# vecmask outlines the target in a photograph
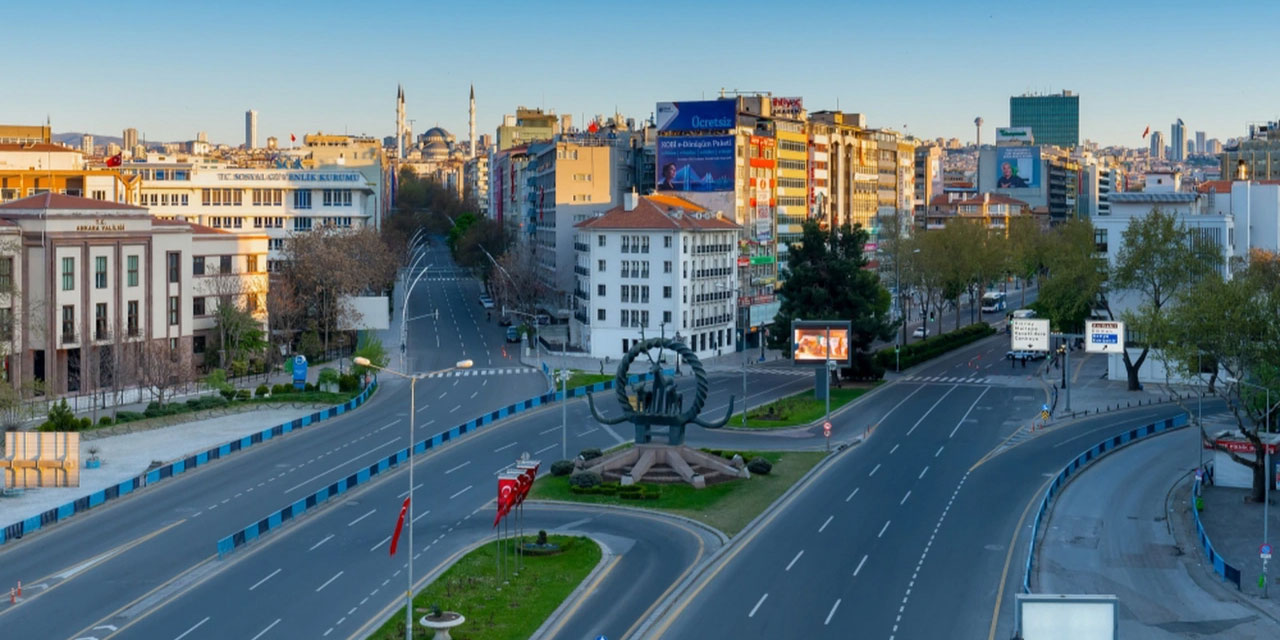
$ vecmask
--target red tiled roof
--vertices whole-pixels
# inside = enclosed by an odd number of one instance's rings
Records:
[[[157,218],[153,217],[152,222],[153,225],[166,226],[178,226],[189,227],[193,226],[192,224],[181,220]]]
[[[206,234],[227,234],[231,232],[211,227],[204,225],[187,222],[193,233]]]
[[[39,143],[0,143],[0,151],[5,152],[23,151],[36,152],[70,152],[81,153],[80,150],[58,144],[46,143],[41,142]]]
[[[0,210],[25,210],[114,210],[145,211],[144,208],[132,205],[47,192],[0,204]]]
[[[607,211],[602,215],[579,222],[574,226],[585,229],[684,229],[693,230],[736,229],[740,226],[725,218],[709,215],[704,207],[676,196],[655,194],[640,197],[635,208],[629,212],[621,205]],[[670,215],[678,211],[680,215]]]

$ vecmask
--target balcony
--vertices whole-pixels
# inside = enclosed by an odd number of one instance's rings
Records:
[[[727,253],[733,249],[735,245],[729,244],[716,244],[712,245],[703,245],[695,247],[695,254]]]
[[[590,271],[588,268],[581,265],[574,265],[574,272],[579,275],[584,276],[590,276]]]
[[[705,278],[720,277],[730,275],[732,272],[732,268],[726,267],[721,268],[699,269],[694,271],[694,278]]]
[[[575,251],[582,252],[589,252],[590,249],[588,244],[579,242],[574,242],[574,247]]]
[[[585,301],[589,299],[587,292],[581,289],[574,289],[574,296]]]
[[[696,294],[694,297],[694,302],[697,303],[712,302],[726,300],[732,298],[734,292],[730,291],[719,291],[710,293]]]
[[[583,324],[590,324],[589,316],[586,311],[582,309],[574,310],[574,316],[577,320]]]
[[[694,321],[694,327],[699,328],[729,323],[732,319],[732,314],[724,314],[716,316],[703,318]]]

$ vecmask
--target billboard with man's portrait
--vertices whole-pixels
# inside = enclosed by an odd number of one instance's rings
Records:
[[[995,189],[1010,189],[1039,188],[1041,183],[1041,161],[1040,146],[1007,146],[996,148],[996,178]]]
[[[732,192],[735,188],[735,140],[734,136],[661,137],[657,138],[656,161],[657,191],[662,192]]]

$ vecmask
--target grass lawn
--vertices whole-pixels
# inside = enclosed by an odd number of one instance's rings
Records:
[[[451,630],[451,637],[457,640],[523,640],[529,637],[583,580],[598,563],[602,555],[599,546],[588,538],[551,535],[548,542],[561,545],[562,553],[545,556],[525,556],[523,570],[498,592],[500,584],[496,576],[497,551],[494,543],[488,543],[464,556],[414,597],[415,617],[414,638],[429,639],[434,632],[417,624],[416,620],[428,613],[432,605],[462,614],[466,619],[465,623]],[[404,606],[371,636],[368,640],[404,640]],[[506,550],[510,560],[512,549],[508,546]]]
[[[662,492],[657,500],[630,500],[614,496],[595,494],[576,494],[570,491],[567,476],[556,477],[548,475],[538,479],[533,488],[530,498],[537,499],[592,503],[614,504],[665,511],[685,516],[710,525],[731,536],[735,535],[752,519],[761,512],[826,455],[822,452],[741,452],[745,461],[761,455],[774,464],[770,475],[753,474],[752,478],[711,485],[701,491],[685,484],[661,485],[642,483],[646,490],[655,489]]]
[[[827,411],[825,401],[815,399],[812,390],[807,390],[749,410],[746,427],[766,429],[807,425],[823,417]],[[869,388],[830,388],[831,408],[833,412],[870,390]],[[740,412],[728,421],[726,426],[735,427],[742,427],[742,416]]]
[[[611,380],[615,378],[615,375],[609,374],[605,374],[587,373],[582,371],[574,370],[569,380],[567,385],[570,389],[594,384]]]

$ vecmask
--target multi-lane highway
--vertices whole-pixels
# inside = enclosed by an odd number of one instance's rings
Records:
[[[158,485],[13,544],[0,553],[0,580],[29,585],[18,605],[0,604],[0,625],[36,638],[274,638],[347,636],[387,614],[403,596],[405,554],[389,559],[384,546],[407,486],[404,472],[390,473],[222,560],[214,555],[216,539],[408,445],[408,384],[384,375],[382,390],[361,410],[272,441]],[[410,299],[408,365],[415,371],[431,371],[471,357],[475,370],[419,381],[416,440],[545,389],[545,377],[517,366],[496,322],[486,322],[477,283],[451,267],[447,252],[437,247],[424,263],[435,264]],[[545,408],[507,419],[417,458],[415,557],[420,586],[430,571],[484,535],[488,525],[473,514],[492,501],[495,474],[524,452],[548,461],[561,457],[561,412]],[[670,545],[674,553],[667,562],[645,561],[638,552],[624,561],[636,577],[634,606],[612,612],[609,627],[624,631],[638,622],[653,602],[704,553],[705,536],[675,533],[669,523],[646,528],[615,516],[589,521],[603,530],[645,530],[645,535],[630,535],[630,549]],[[595,424],[580,399],[569,403],[568,451],[610,446],[631,436]],[[752,405],[808,387],[813,379],[803,376],[752,372]],[[709,414],[720,411],[742,384],[736,375],[714,376]],[[564,634],[584,624],[567,619]],[[610,582],[601,591],[627,588]],[[616,575],[627,575],[621,560]]]

